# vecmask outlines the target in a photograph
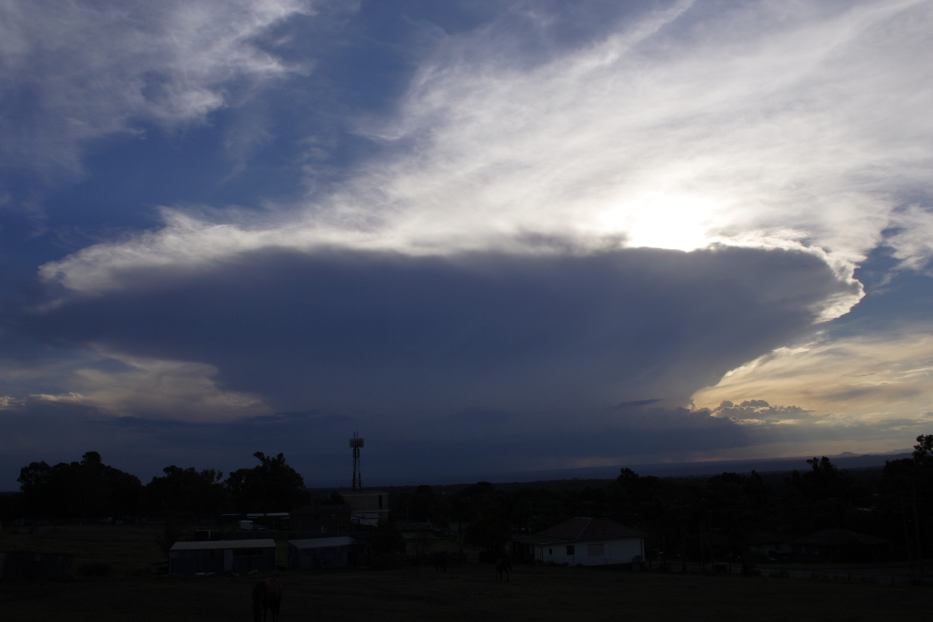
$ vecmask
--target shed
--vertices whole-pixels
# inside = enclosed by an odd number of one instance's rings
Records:
[[[353,538],[345,536],[289,540],[289,567],[293,569],[315,569],[344,568],[354,564],[356,556],[356,542]]]
[[[513,545],[513,551],[525,549],[536,562],[590,566],[630,564],[644,559],[645,551],[645,535],[641,532],[625,526],[606,518],[576,517],[532,535],[515,537]]]
[[[175,575],[187,575],[228,573],[245,574],[251,571],[270,572],[275,570],[275,542],[271,539],[247,539],[241,540],[191,541],[178,541],[169,550],[169,573]]]

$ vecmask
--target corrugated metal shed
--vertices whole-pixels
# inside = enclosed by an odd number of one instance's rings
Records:
[[[268,547],[275,548],[275,543],[273,539],[244,539],[242,540],[226,540],[204,541],[178,541],[171,547],[170,551],[201,550],[232,549],[266,548]]]
[[[276,549],[274,539],[251,539],[245,540],[190,541],[176,542],[169,551],[169,574],[184,575],[231,573],[238,574],[246,574],[253,571],[270,572],[275,569],[276,559]]]
[[[354,545],[355,541],[353,538],[346,536],[340,536],[338,537],[315,538],[307,539],[288,540],[290,545],[300,549],[321,548],[348,546]]]

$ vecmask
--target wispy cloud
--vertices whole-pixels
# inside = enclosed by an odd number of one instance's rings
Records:
[[[236,99],[237,87],[282,75],[290,68],[271,52],[256,43],[258,37],[289,16],[312,11],[306,0],[270,0],[185,2],[177,0],[106,3],[89,1],[57,2],[0,2],[0,130],[4,138],[0,146],[0,167],[24,168],[50,174],[80,170],[82,148],[90,140],[117,133],[136,132],[141,121],[169,127],[201,120],[208,114]]]
[[[840,6],[755,2],[712,12],[683,2],[618,24],[615,34],[537,62],[510,58],[490,29],[449,37],[422,64],[394,116],[359,130],[380,145],[380,156],[357,167],[344,185],[313,203],[249,223],[235,213],[209,219],[166,208],[164,228],[137,237],[95,246],[42,268],[44,278],[85,293],[119,286],[121,270],[138,267],[209,262],[234,254],[271,246],[305,250],[326,246],[390,250],[413,254],[444,254],[493,248],[523,252],[554,252],[539,241],[561,239],[574,253],[621,245],[690,250],[717,244],[804,250],[820,256],[846,281],[900,213],[911,191],[914,219],[926,219],[933,188],[928,174],[933,157],[933,65],[918,60],[931,56],[933,9],[928,2],[904,1]],[[903,236],[888,239],[908,268],[924,263],[930,249]],[[825,319],[846,312],[858,294],[823,302]]]

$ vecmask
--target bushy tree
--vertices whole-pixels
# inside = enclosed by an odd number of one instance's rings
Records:
[[[243,512],[265,512],[290,511],[308,502],[309,495],[304,485],[302,476],[287,463],[284,455],[280,452],[275,456],[268,456],[258,450],[253,455],[261,464],[249,469],[242,468],[232,472],[226,480],[225,485],[230,494],[237,509]]]
[[[163,468],[163,476],[154,477],[145,488],[146,506],[149,511],[162,516],[174,516],[189,515],[204,516],[216,514],[223,511],[228,503],[228,494],[222,482],[223,474],[219,471],[208,469],[199,471],[192,467],[182,468],[173,465]]]
[[[84,454],[80,462],[62,463],[52,466],[43,461],[31,463],[20,470],[19,480],[26,511],[35,515],[70,517],[103,517],[136,514],[142,489],[141,483],[137,477],[105,464],[98,452],[90,451]]]

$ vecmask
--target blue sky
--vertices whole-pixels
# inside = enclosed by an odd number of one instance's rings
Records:
[[[346,471],[346,438],[357,430],[368,438],[365,460],[376,481],[419,481],[594,465],[900,449],[933,426],[933,337],[930,330],[933,166],[933,9],[927,2],[321,2],[298,0],[98,3],[2,0],[0,15],[0,487],[14,487],[17,469],[33,459],[66,460],[96,448],[110,462],[148,477],[168,464],[234,469],[256,451],[284,451],[310,482],[337,482]]]

